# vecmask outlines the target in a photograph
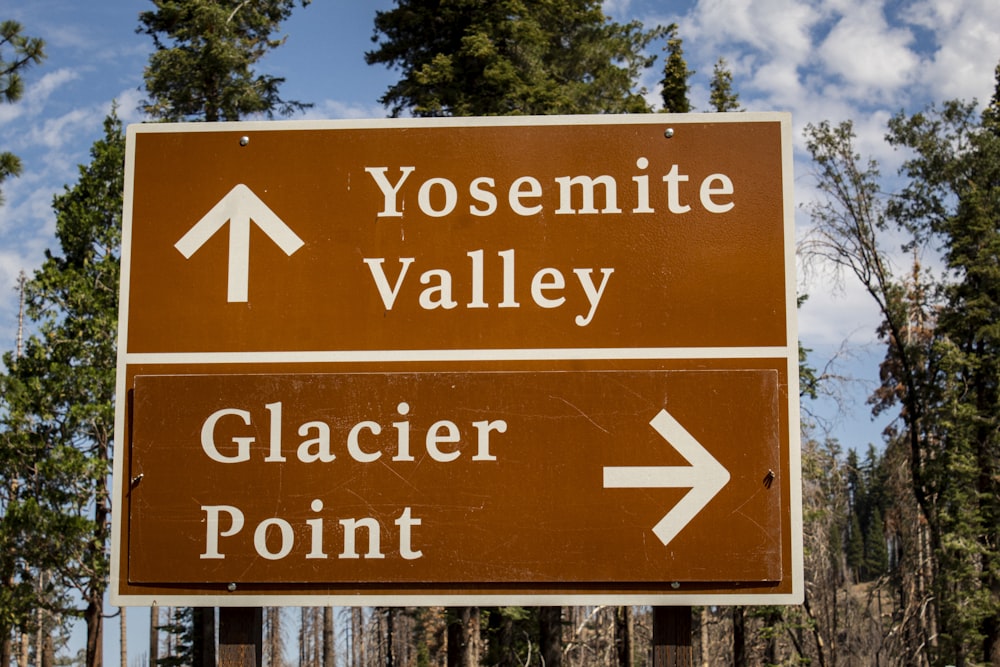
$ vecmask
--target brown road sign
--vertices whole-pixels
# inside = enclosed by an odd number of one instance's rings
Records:
[[[388,604],[470,601],[618,600],[684,604],[793,602],[801,597],[801,524],[789,118],[782,114],[743,114],[176,125],[129,127],[122,285],[117,442],[128,443],[116,460],[112,592],[118,604],[314,604],[318,600]]]
[[[781,497],[766,477],[778,469],[778,372],[769,369],[733,371],[622,371],[379,373],[300,375],[139,376],[134,381],[133,472],[143,477],[131,490],[130,580],[139,583],[426,582],[532,584],[568,580],[591,583],[700,581],[781,582]],[[708,394],[722,419],[704,413],[703,401]]]

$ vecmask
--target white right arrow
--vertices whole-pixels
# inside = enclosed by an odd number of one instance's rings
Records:
[[[650,425],[688,461],[689,466],[654,466],[604,467],[604,488],[690,488],[687,494],[654,526],[653,531],[664,545],[669,544],[674,538],[715,496],[730,481],[730,473],[682,426],[666,410],[662,410],[651,420]]]
[[[287,255],[292,255],[305,243],[245,184],[237,184],[194,225],[185,234],[174,246],[188,260],[201,246],[228,222],[230,223],[229,236],[228,276],[227,302],[248,302],[250,226],[252,220]]]

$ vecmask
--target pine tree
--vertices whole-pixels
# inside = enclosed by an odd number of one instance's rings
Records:
[[[713,76],[710,86],[710,92],[709,101],[712,108],[718,112],[740,111],[739,96],[732,88],[733,75],[724,58],[720,57],[713,69]]]
[[[696,72],[688,69],[686,61],[683,56],[682,39],[677,36],[678,28],[677,24],[672,24],[666,28],[667,43],[665,49],[668,55],[665,62],[663,79],[661,80],[663,105],[663,111],[670,113],[689,113],[692,109],[689,99],[690,86],[688,80]]]
[[[865,561],[864,554],[864,541],[861,523],[857,514],[852,512],[850,516],[846,557],[846,561],[848,566],[854,575],[854,581],[858,582],[866,580],[864,565]]]
[[[998,411],[1000,364],[1000,272],[995,258],[1000,254],[1000,187],[1000,136],[993,111],[1000,103],[1000,90],[985,113],[977,119],[975,105],[954,100],[911,116],[899,114],[890,121],[889,142],[912,152],[901,171],[908,185],[886,206],[881,198],[876,164],[864,165],[854,149],[851,125],[808,127],[808,144],[820,173],[820,187],[831,199],[812,208],[818,233],[804,246],[851,270],[878,304],[884,320],[880,332],[888,347],[881,369],[882,384],[872,399],[877,412],[899,407],[903,428],[889,444],[904,447],[917,521],[926,522],[934,568],[933,596],[915,602],[931,610],[921,636],[938,636],[934,659],[943,663],[1000,662],[1000,435]],[[908,234],[910,247],[939,248],[950,276],[933,290],[916,289],[892,275],[881,242],[884,231]],[[939,299],[928,308],[927,293]]]
[[[169,649],[166,654],[157,660],[156,665],[160,667],[182,667],[194,664],[193,612],[193,608],[173,608],[166,624],[158,628],[166,636]]]
[[[985,126],[995,133],[1000,131],[1000,63],[995,67],[994,76],[995,80],[994,91],[990,102],[984,113],[983,120]]]
[[[61,558],[53,571],[63,585],[76,588],[85,608],[82,612],[87,628],[86,667],[100,666],[104,592],[108,573],[106,547],[110,507],[107,486],[113,433],[119,262],[124,160],[124,140],[120,121],[113,112],[104,122],[104,137],[93,144],[90,164],[80,167],[78,182],[54,199],[59,254],[47,250],[45,262],[26,285],[28,317],[35,323],[38,334],[28,339],[22,358],[4,357],[8,372],[2,382],[8,415],[18,421],[10,426],[19,446],[29,447],[31,467],[29,478],[39,493],[33,507],[35,525],[31,539],[55,547]]]
[[[260,115],[270,118],[277,112],[285,116],[306,108],[307,104],[282,99],[278,91],[284,78],[256,73],[253,68],[264,55],[283,44],[285,40],[272,37],[282,22],[290,16],[295,4],[294,0],[152,0],[156,8],[139,13],[140,31],[152,37],[155,48],[144,74],[146,88],[150,95],[143,108],[154,118],[170,121],[195,120],[218,121],[235,121],[250,115]],[[304,7],[310,0],[301,0]]]
[[[848,451],[846,462],[848,488],[850,493],[851,505],[852,513],[858,515],[859,521],[862,521],[866,514],[867,502],[867,488],[865,476],[861,466],[859,460],[856,450],[852,449]]]
[[[864,539],[864,567],[868,580],[881,576],[888,571],[888,551],[885,536],[885,529],[881,510],[877,507],[872,510],[872,515],[866,527]]]
[[[645,31],[637,21],[622,25],[608,20],[597,0],[561,0],[543,3],[526,3],[515,0],[463,0],[455,3],[436,0],[398,0],[396,8],[376,13],[374,39],[378,46],[366,54],[366,62],[400,69],[402,77],[379,99],[396,117],[407,110],[418,116],[609,113],[649,111],[637,82],[642,71],[653,62],[642,50],[660,31]]]
[[[22,25],[15,21],[8,20],[0,23],[0,101],[8,103],[18,102],[23,94],[24,84],[21,74],[29,67],[42,61],[45,57],[43,40],[22,35]],[[19,158],[11,152],[0,151],[0,184],[9,177],[18,175],[22,169]],[[10,56],[4,55],[7,48],[12,51]],[[4,201],[0,195],[0,205]]]
[[[911,226],[943,249],[944,260],[955,279],[943,285],[943,296],[928,362],[936,376],[930,396],[925,484],[936,500],[934,522],[938,559],[942,633],[955,660],[1000,661],[1000,434],[1000,391],[997,381],[1000,374],[1000,272],[995,258],[1000,254],[1000,186],[1000,130],[991,111],[1000,104],[996,95],[985,113],[977,119],[974,105],[955,101],[908,118],[899,114],[890,124],[890,139],[894,144],[912,149],[916,155],[903,168],[910,181],[895,210],[903,224]]]

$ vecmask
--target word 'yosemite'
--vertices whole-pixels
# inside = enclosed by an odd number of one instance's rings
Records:
[[[618,180],[612,175],[591,176],[555,176],[559,205],[553,212],[558,215],[591,214],[621,214]],[[364,168],[376,184],[383,198],[378,217],[403,217],[404,187],[417,168],[413,166],[401,166],[391,172],[388,166]],[[417,206],[422,214],[432,217],[445,217],[455,212],[459,203],[459,188],[450,178],[432,177],[423,181],[417,188]],[[506,192],[506,205],[518,216],[532,216],[543,212],[546,190],[542,181],[532,176],[520,176],[512,181]],[[715,214],[728,213],[733,207],[734,184],[727,174],[715,173],[703,178],[697,189],[697,201],[705,211]],[[485,217],[495,214],[500,206],[496,180],[488,175],[472,178],[465,189],[470,200],[467,210],[472,216]],[[694,199],[689,185],[690,176],[681,172],[675,163],[661,179],[666,184],[667,210],[673,214],[683,214],[691,211]],[[656,213],[652,205],[650,174],[640,173],[633,176],[635,197],[630,212],[640,214]],[[641,156],[635,163],[639,170],[648,169],[649,161]],[[604,197],[602,209],[596,206],[598,185]]]

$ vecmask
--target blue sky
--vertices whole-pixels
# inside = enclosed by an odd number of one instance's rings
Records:
[[[810,166],[803,151],[802,128],[808,123],[854,119],[861,151],[881,161],[884,174],[892,174],[902,158],[882,141],[887,120],[895,111],[917,111],[930,102],[954,98],[988,100],[993,90],[993,71],[1000,57],[1000,4],[994,0],[708,0],[672,2],[661,0],[608,0],[604,9],[618,21],[639,19],[648,27],[677,21],[690,68],[696,70],[691,97],[697,110],[707,110],[708,86],[714,62],[724,56],[734,72],[734,85],[747,111],[792,111],[796,145],[796,198],[801,205],[815,196]],[[16,279],[21,269],[31,273],[39,266],[45,249],[54,246],[52,196],[76,181],[77,164],[89,162],[88,149],[101,134],[101,124],[114,99],[125,122],[141,122],[142,72],[151,49],[151,39],[135,32],[138,13],[152,6],[147,0],[16,0],[0,6],[0,19],[18,19],[28,34],[45,39],[49,59],[26,73],[25,97],[17,105],[0,105],[0,148],[20,155],[25,173],[3,185],[5,203],[0,209],[0,349],[14,348],[17,312]],[[282,26],[288,42],[262,64],[267,71],[286,78],[283,96],[315,104],[303,118],[353,118],[385,116],[377,99],[395,79],[394,72],[364,64],[363,54],[371,45],[373,11],[391,6],[388,0],[314,0]],[[821,268],[800,278],[801,289],[811,294],[800,318],[801,337],[820,366],[845,346],[841,371],[872,383],[879,349],[873,342],[878,318],[869,300],[849,281],[839,283]],[[846,413],[837,412],[830,402],[820,406],[847,444],[863,447],[877,440],[878,427],[871,425],[862,399],[869,390],[862,384],[852,389],[858,397]],[[657,100],[658,63],[645,80],[651,100]],[[116,651],[116,622],[108,623],[108,658]],[[128,619],[133,629],[145,626],[144,610],[132,610]],[[809,219],[800,212],[797,225],[804,233]],[[131,655],[147,650],[136,638]]]

